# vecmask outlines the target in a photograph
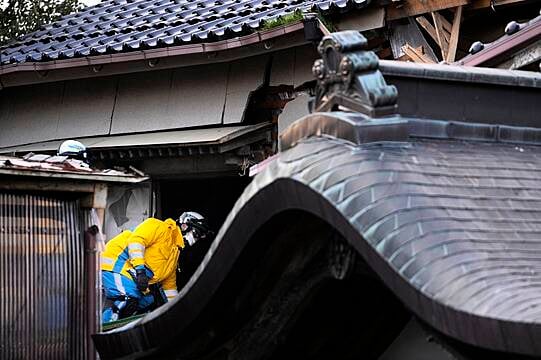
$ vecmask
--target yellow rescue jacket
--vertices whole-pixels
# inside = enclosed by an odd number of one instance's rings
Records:
[[[131,278],[130,271],[134,271],[135,266],[145,265],[154,273],[149,284],[160,283],[165,291],[169,299],[171,292],[176,293],[176,271],[180,248],[184,248],[184,241],[180,230],[175,221],[171,219],[163,221],[153,218],[149,218],[139,225],[133,232],[126,230],[109,241],[106,245],[102,257],[101,270],[116,272]]]

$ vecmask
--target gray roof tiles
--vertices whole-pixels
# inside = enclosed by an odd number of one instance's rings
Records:
[[[541,336],[540,288],[541,232],[541,148],[537,146],[520,146],[492,142],[413,139],[407,142],[354,145],[348,141],[327,136],[302,139],[294,147],[282,152],[255,177],[236,203],[211,246],[212,250],[175,303],[118,331],[94,335],[95,344],[102,358],[126,358],[150,350],[173,351],[180,354],[188,348],[178,341],[191,329],[189,325],[204,311],[213,311],[211,298],[218,288],[236,276],[241,255],[260,255],[248,250],[252,242],[260,240],[256,232],[277,215],[293,210],[298,214],[304,212],[331,224],[403,303],[429,326],[462,342],[488,349],[539,356],[541,352],[537,339]],[[285,221],[280,223],[284,229],[294,226],[307,229],[313,224],[304,217],[293,225]],[[312,236],[310,242],[329,241],[329,231],[320,237]],[[285,230],[287,240],[297,241],[303,237]],[[177,332],[166,331],[168,323],[175,323]],[[518,357],[507,353],[508,358]]]
[[[536,17],[524,23],[519,23],[515,21],[508,23],[502,36],[492,42],[486,44],[476,40],[471,46],[468,55],[457,62],[459,64],[473,66],[481,66],[494,65],[493,60],[507,53],[511,53],[525,47],[534,41],[538,40],[541,33],[541,14]]]
[[[123,52],[145,48],[155,48],[201,41],[208,42],[247,34],[261,27],[264,21],[268,21],[297,11],[319,11],[324,13],[334,10],[338,11],[367,6],[370,0],[313,0],[309,1],[291,0],[110,0],[85,9],[80,12],[68,15],[53,23],[45,25],[39,30],[23,36],[0,49],[0,64],[6,64],[53,60],[102,54]]]

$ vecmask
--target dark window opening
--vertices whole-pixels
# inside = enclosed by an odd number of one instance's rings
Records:
[[[176,220],[183,211],[195,211],[205,216],[214,232],[217,233],[237,200],[252,178],[244,176],[229,176],[200,179],[164,180],[159,182],[161,219],[172,218]],[[186,284],[201,262],[207,251],[213,238],[208,240],[197,242],[194,246],[185,248],[181,253],[179,261],[181,271],[177,278],[177,285],[179,290]]]

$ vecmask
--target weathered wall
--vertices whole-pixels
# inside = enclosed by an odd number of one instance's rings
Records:
[[[312,79],[311,69],[313,62],[318,56],[312,44],[230,62],[143,72],[100,78],[74,80],[36,85],[6,88],[0,91],[0,148],[18,145],[59,139],[144,132],[214,125],[239,123],[243,120],[251,92],[266,84],[270,86],[285,85],[299,86]]]
[[[120,134],[235,123],[241,123],[250,92],[263,85],[269,55],[263,55],[234,62],[155,71],[89,80],[85,79],[3,89],[0,93],[0,147],[59,139],[114,134]]]

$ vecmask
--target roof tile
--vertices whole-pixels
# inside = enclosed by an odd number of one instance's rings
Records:
[[[292,13],[297,10],[327,12],[335,10],[341,11],[367,6],[371,0],[312,0],[308,1],[294,0],[105,0],[98,4],[84,9],[80,12],[68,15],[53,23],[42,26],[38,31],[22,36],[13,42],[0,48],[0,64],[45,61],[58,58],[71,58],[111,52],[129,51],[151,47],[164,47],[179,43],[202,41],[216,41],[249,33],[260,28],[264,22]]]

